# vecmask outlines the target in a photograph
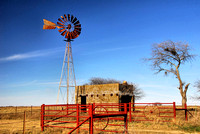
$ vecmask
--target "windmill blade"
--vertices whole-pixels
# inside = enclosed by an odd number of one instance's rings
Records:
[[[78,37],[79,36],[77,32],[75,31],[73,31],[74,39]]]
[[[74,32],[71,32],[71,35],[72,39],[75,39],[76,35],[75,36]]]
[[[66,21],[63,16],[61,16],[62,20],[66,22]]]
[[[67,32],[65,38],[69,39],[69,32]]]
[[[70,14],[68,14],[68,21],[70,21]]]
[[[76,35],[75,38],[76,38],[80,35]]]
[[[75,27],[80,27],[81,29],[81,24],[77,24],[79,25],[75,25]]]
[[[73,35],[71,31],[70,33],[69,36],[70,34],[70,39],[73,39]]]
[[[74,26],[75,29],[81,29],[81,24]]]
[[[66,14],[64,14],[64,17],[67,22],[68,20]]]
[[[57,31],[61,32],[60,33],[64,31],[65,30],[67,29],[64,28]]]
[[[66,30],[60,34],[62,35],[63,36],[66,34],[67,30]]]
[[[75,16],[71,15],[71,23],[73,21],[74,17]]]
[[[74,32],[76,32],[77,35],[80,35],[81,33],[81,31],[75,29]]]
[[[73,30],[80,31],[81,31],[81,28],[76,28]]]
[[[58,29],[65,28],[64,26],[56,26]]]
[[[78,21],[73,24],[76,25],[80,24],[79,19]]]
[[[77,20],[76,16],[72,22],[73,23],[77,21]]]
[[[76,28],[73,30],[80,31],[81,31],[81,28]]]
[[[73,31],[76,31],[79,36],[81,32],[81,30],[74,29],[76,30]]]
[[[73,33],[76,37],[78,35],[76,31],[73,31]]]
[[[57,22],[58,25],[63,26],[65,25],[59,22]]]
[[[71,39],[70,32],[68,32],[68,39]]]
[[[66,23],[64,21],[59,18],[58,20],[63,23]]]
[[[71,32],[70,31],[68,35],[70,40],[71,38],[72,40],[71,33]]]

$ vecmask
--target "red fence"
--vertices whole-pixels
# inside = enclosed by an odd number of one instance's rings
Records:
[[[153,121],[158,120],[162,122],[169,122],[176,118],[176,109],[175,102],[171,103],[125,103],[121,104],[117,103],[108,103],[94,104],[96,103],[85,105],[76,104],[54,105],[41,105],[41,127],[43,132],[44,127],[51,127],[68,128],[71,130],[70,133],[76,130],[78,132],[80,129],[89,131],[91,134],[95,131],[113,132],[118,133],[124,133],[128,132],[128,122],[137,121]]]
[[[132,110],[128,110],[129,121],[153,121],[158,120],[162,122],[169,122],[174,121],[172,120],[176,118],[176,111],[175,102],[171,103],[133,103],[129,103],[128,108]]]
[[[92,104],[86,105],[75,104],[55,105],[44,105],[44,103],[41,107],[41,127],[43,132],[45,127],[48,127],[68,128],[72,130],[68,132],[71,133],[76,130],[78,132],[80,129],[89,131],[91,133],[89,134],[93,134],[93,131],[116,132],[114,133],[127,133],[128,128],[127,109],[127,104],[107,104],[105,109],[105,106]],[[124,109],[124,111],[117,111],[115,110],[120,108],[119,107]],[[120,121],[123,120],[123,124],[121,124],[115,122]],[[109,121],[109,118],[112,118],[113,121]],[[107,126],[111,126],[110,128]],[[118,127],[118,129],[115,128]],[[113,111],[110,110],[112,109]]]

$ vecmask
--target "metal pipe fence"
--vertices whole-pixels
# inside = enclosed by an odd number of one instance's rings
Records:
[[[87,130],[91,134],[95,131],[122,133],[128,133],[128,122],[151,121],[155,121],[159,120],[159,122],[171,122],[176,119],[176,106],[175,102],[171,103],[100,103],[94,103],[85,105],[77,104],[53,105],[41,105],[41,128],[44,132],[44,128],[51,127],[63,128],[67,128],[70,130],[69,133],[76,131],[78,134],[80,130]]]

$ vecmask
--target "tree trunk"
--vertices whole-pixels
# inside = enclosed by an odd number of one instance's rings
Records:
[[[182,105],[183,109],[185,106],[186,103],[187,105],[187,101],[186,92],[183,92],[182,97]]]

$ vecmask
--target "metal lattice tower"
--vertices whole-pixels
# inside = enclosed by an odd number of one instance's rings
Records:
[[[68,99],[69,93],[69,91],[72,95],[75,94],[74,91],[75,85],[76,87],[76,82],[74,69],[72,53],[71,42],[67,42],[66,45],[64,58],[63,62],[62,71],[60,79],[58,94],[57,99],[57,104],[59,101],[59,95],[61,95],[61,99],[62,98],[64,102],[67,102],[68,105],[69,102],[69,97]],[[67,96],[66,101],[65,100],[64,95],[65,97],[65,90],[62,90],[62,88],[67,89],[67,94],[66,92]]]
[[[66,45],[64,58],[63,63],[61,76],[59,86],[57,99],[57,103],[59,103],[60,98],[62,98],[63,102],[69,104],[69,92],[74,98],[75,93],[75,89],[76,83],[74,68],[73,61],[71,43],[71,41],[79,36],[81,32],[81,25],[78,19],[72,15],[68,14],[68,15],[63,14],[65,15],[60,17],[62,18],[59,18],[57,24],[54,23],[45,19],[43,19],[44,22],[43,29],[53,29],[57,28],[60,30],[58,30],[61,34],[63,37],[64,35],[67,40],[64,41],[66,41]],[[73,102],[73,97],[72,100]],[[63,88],[65,89],[62,89]]]

